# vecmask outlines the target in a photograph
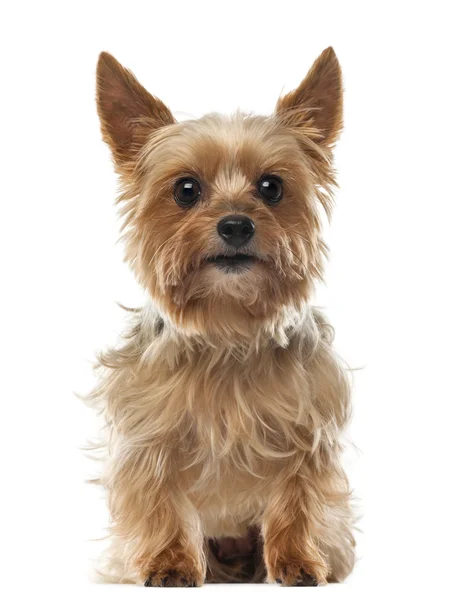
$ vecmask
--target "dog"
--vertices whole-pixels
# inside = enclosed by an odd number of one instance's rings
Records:
[[[205,582],[277,582],[285,586],[311,586],[344,580],[354,566],[355,545],[349,483],[340,463],[341,435],[351,415],[349,371],[333,351],[333,331],[321,312],[311,304],[315,283],[322,278],[327,248],[320,231],[323,213],[330,217],[336,183],[331,152],[342,128],[343,94],[340,66],[332,47],[321,54],[297,89],[280,98],[272,116],[210,114],[198,119],[177,122],[166,104],[145,90],[136,78],[108,53],[101,53],[97,68],[97,104],[103,139],[108,144],[123,189],[119,199],[127,261],[147,296],[143,308],[130,310],[129,326],[121,344],[99,354],[99,381],[87,401],[104,415],[106,460],[99,481],[105,489],[111,520],[111,538],[105,571],[106,580],[164,587],[200,586]]]

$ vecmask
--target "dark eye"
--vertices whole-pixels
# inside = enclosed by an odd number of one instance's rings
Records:
[[[283,195],[283,185],[282,181],[279,177],[271,175],[266,175],[261,178],[258,183],[258,190],[261,196],[270,203],[274,204],[280,201]]]
[[[182,178],[176,182],[174,193],[175,199],[179,205],[184,207],[189,206],[195,203],[198,199],[201,193],[201,188],[199,183],[195,179],[189,178]]]

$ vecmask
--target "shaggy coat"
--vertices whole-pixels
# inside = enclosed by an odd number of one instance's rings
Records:
[[[131,322],[123,343],[99,356],[100,381],[88,401],[102,411],[106,422],[106,459],[100,480],[107,493],[112,536],[105,576],[112,580],[144,583],[149,586],[195,586],[207,581],[277,581],[285,585],[310,585],[343,580],[353,568],[354,552],[348,482],[340,464],[340,435],[350,416],[348,375],[332,350],[332,331],[320,312],[310,304],[315,281],[322,276],[326,247],[321,237],[320,211],[330,214],[334,179],[331,150],[342,126],[342,91],[340,67],[331,47],[323,52],[298,88],[280,99],[272,117],[208,115],[198,120],[177,123],[167,107],[140,85],[133,75],[105,52],[98,61],[97,101],[103,136],[111,149],[123,189],[120,200],[127,260],[147,294],[145,307],[132,311]],[[250,267],[231,273],[215,267],[214,256],[233,253],[216,234],[216,225],[224,215],[245,214],[255,223],[255,234],[244,251],[250,255]],[[174,201],[174,185],[186,176],[200,184],[199,200],[188,208]],[[262,201],[256,183],[268,173],[282,180],[283,198],[275,205]]]

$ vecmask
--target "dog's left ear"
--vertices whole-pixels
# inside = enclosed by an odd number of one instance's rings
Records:
[[[341,71],[339,63],[333,48],[329,47],[318,57],[305,78],[296,89],[279,99],[276,108],[276,116],[289,127],[312,127],[318,131],[319,135],[316,141],[322,146],[328,147],[336,141],[342,128],[343,108],[343,93]]]
[[[125,69],[115,58],[106,52],[101,52],[97,67],[97,92],[96,99],[103,137],[111,149],[117,170],[123,174],[130,174],[134,168],[139,154],[151,134],[159,128],[176,123],[169,109],[157,98],[149,93],[129,70]]]

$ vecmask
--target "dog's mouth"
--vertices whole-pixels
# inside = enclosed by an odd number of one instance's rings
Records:
[[[241,253],[237,253],[233,255],[229,255],[221,254],[209,257],[206,259],[208,263],[213,264],[220,270],[226,272],[235,273],[244,271],[250,268],[253,263],[258,259],[253,255]]]

